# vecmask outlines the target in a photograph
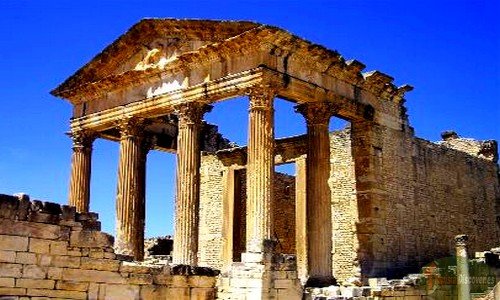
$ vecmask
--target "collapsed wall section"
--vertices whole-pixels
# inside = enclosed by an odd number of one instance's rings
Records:
[[[184,266],[148,266],[122,260],[113,250],[113,237],[100,231],[100,224],[95,213],[76,214],[74,207],[47,202],[29,201],[25,195],[19,197],[0,195],[0,295],[4,296],[21,297],[25,299],[73,299],[215,299],[216,295],[215,283],[218,272],[210,269]]]

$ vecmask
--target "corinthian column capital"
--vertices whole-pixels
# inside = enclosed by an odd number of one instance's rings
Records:
[[[123,117],[116,122],[116,126],[120,131],[120,138],[123,139],[134,137],[142,137],[146,123],[145,119],[141,118],[129,117]]]
[[[323,102],[315,102],[303,103],[295,106],[295,111],[302,114],[305,118],[308,125],[327,125],[331,117],[335,112],[337,108],[332,102],[325,101]]]
[[[213,106],[202,103],[196,103],[190,102],[192,103],[186,103],[180,104],[174,107],[175,114],[176,114],[179,120],[179,126],[183,126],[189,124],[201,124],[203,117],[206,112],[210,112],[212,110]]]
[[[73,142],[73,149],[76,150],[87,148],[91,148],[93,142],[97,136],[98,135],[94,132],[90,130],[78,129],[72,129],[71,131],[67,133],[68,137],[69,135]]]
[[[273,98],[277,95],[278,89],[275,85],[258,85],[254,86],[248,88],[244,93],[249,97],[250,103],[250,110],[258,109],[263,110],[273,110]]]

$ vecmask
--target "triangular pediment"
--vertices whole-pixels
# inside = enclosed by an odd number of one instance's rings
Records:
[[[132,70],[144,70],[149,68],[162,67],[182,54],[194,51],[206,45],[219,42],[260,26],[260,24],[246,21],[223,21],[201,20],[155,19],[145,19],[137,23],[68,79],[51,92],[56,95],[81,85],[98,81],[106,77],[123,73]]]
[[[381,72],[360,73],[366,67],[357,60],[345,60],[338,52],[310,42],[279,28],[252,22],[241,21],[188,20],[166,19],[145,19],[135,25],[59,86],[51,92],[52,95],[67,99],[74,104],[86,102],[98,95],[108,94],[110,90],[124,89],[140,83],[149,84],[160,79],[165,82],[156,82],[154,87],[147,87],[141,93],[148,98],[178,89],[227,77],[263,66],[277,72],[285,73],[306,82],[310,82],[321,86],[325,84],[334,91],[339,86],[353,86],[379,97],[399,103],[403,99],[404,93],[412,88],[406,85],[398,88],[392,83],[393,78]],[[165,76],[181,76],[177,78],[164,79]],[[343,88],[344,93],[349,88]]]

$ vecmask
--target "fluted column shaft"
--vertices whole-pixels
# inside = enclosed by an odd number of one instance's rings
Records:
[[[123,121],[118,125],[121,133],[120,144],[120,155],[118,173],[117,200],[116,201],[116,232],[115,251],[118,253],[133,256],[137,261],[143,258],[143,231],[144,217],[145,179],[145,154],[142,148],[143,136],[143,124],[141,120],[132,119],[128,119]]]
[[[259,253],[264,251],[264,242],[271,239],[272,227],[272,210],[273,188],[274,166],[274,113],[273,104],[275,93],[269,89],[257,89],[250,92],[249,97],[250,102],[248,136],[247,183],[246,181],[247,197],[246,236],[246,252],[255,252]]]
[[[176,197],[175,212],[175,225],[173,257],[173,262],[176,264],[197,265],[198,237],[198,219],[200,184],[200,137],[203,114],[212,107],[200,104],[193,103],[177,106],[176,111],[178,118],[177,161]]]
[[[319,102],[298,105],[296,110],[304,115],[307,125],[307,136],[308,144],[306,166],[306,181],[307,189],[306,193],[307,243],[308,270],[309,276],[307,286],[327,286],[333,283],[332,270],[332,226],[331,203],[331,193],[328,184],[328,180],[330,173],[330,147],[328,126],[330,118],[333,112],[333,108],[329,102]]]
[[[73,150],[71,162],[71,169],[69,193],[69,204],[76,207],[76,212],[89,212],[90,192],[91,163],[92,145],[94,136],[91,132],[78,131],[74,131],[70,134],[73,141]]]

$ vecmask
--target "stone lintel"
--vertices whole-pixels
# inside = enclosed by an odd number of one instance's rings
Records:
[[[294,162],[298,158],[306,153],[307,145],[307,135],[302,135],[298,136],[288,137],[275,140],[275,164]],[[237,147],[218,151],[215,153],[225,166],[230,166],[235,164],[241,166],[246,166],[247,162],[247,147]]]
[[[184,88],[149,98],[142,98],[122,106],[110,108],[71,120],[71,128],[76,128],[91,129],[95,131],[103,131],[115,127],[115,120],[122,115],[126,115],[134,117],[150,118],[154,118],[167,115],[175,112],[176,105],[194,102],[202,102],[208,104],[215,103],[230,98],[244,95],[247,88],[269,82],[269,76],[278,76],[279,74],[263,67],[252,69],[236,74],[227,76],[218,80],[214,80],[201,84]]]
[[[221,79],[185,88],[150,98],[143,98],[125,105],[104,110],[71,120],[71,128],[89,129],[99,132],[115,127],[115,121],[119,116],[124,115],[147,118],[154,118],[168,115],[174,112],[174,106],[182,103],[197,102],[201,101],[208,104],[218,102],[230,98],[244,95],[248,88],[262,84],[266,85],[273,81],[282,86],[276,96],[295,102],[314,102],[331,101],[335,103],[338,108],[336,115],[342,118],[352,121],[365,119],[365,112],[370,105],[354,99],[354,93],[335,92],[297,78],[288,77],[283,73],[262,66],[257,68],[227,76]],[[287,80],[283,81],[286,76]]]

